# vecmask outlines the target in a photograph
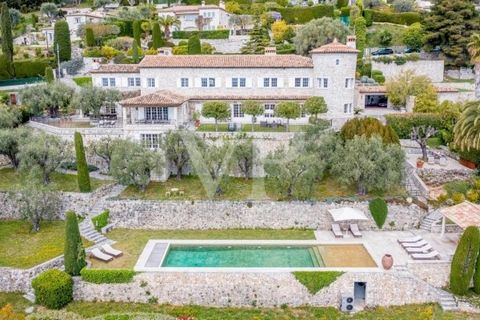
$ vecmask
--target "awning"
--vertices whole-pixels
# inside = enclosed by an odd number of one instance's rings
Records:
[[[335,222],[345,221],[352,220],[368,220],[368,219],[363,212],[359,209],[348,207],[343,207],[345,208],[331,209],[328,210],[332,217]]]
[[[446,208],[440,210],[444,218],[446,218],[450,220],[457,225],[464,229],[470,226],[475,226],[480,227],[480,206],[467,201],[462,202],[462,203]]]

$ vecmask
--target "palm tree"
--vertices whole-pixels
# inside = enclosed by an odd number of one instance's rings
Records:
[[[461,150],[480,149],[480,101],[473,101],[467,103],[457,123],[454,128],[455,144],[461,148]]]
[[[173,26],[177,26],[178,28],[181,24],[180,20],[177,17],[173,16],[166,16],[164,17],[160,17],[158,22],[163,28],[166,39],[169,39],[170,37],[170,28]]]
[[[468,50],[470,54],[472,64],[473,63],[474,63],[475,77],[475,94],[476,98],[480,98],[480,33],[476,33],[471,36],[470,41],[468,44]]]

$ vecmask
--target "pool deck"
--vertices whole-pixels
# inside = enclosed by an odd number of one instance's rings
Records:
[[[381,259],[387,253],[392,255],[394,260],[394,265],[405,265],[409,262],[414,261],[396,240],[403,238],[410,238],[419,235],[437,251],[441,254],[441,259],[431,261],[450,261],[455,251],[458,234],[448,233],[442,238],[440,234],[427,232],[422,230],[415,230],[411,231],[362,231],[363,238],[354,238],[350,233],[346,234],[344,238],[335,238],[331,231],[315,231],[315,235],[316,239],[323,243],[332,241],[338,244],[349,243],[353,241],[364,244],[377,264],[381,266]]]

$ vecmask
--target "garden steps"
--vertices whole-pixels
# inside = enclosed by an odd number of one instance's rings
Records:
[[[23,295],[24,298],[32,303],[35,303],[36,298],[33,290],[29,290],[26,294]]]
[[[456,300],[454,296],[451,294],[445,291],[441,290],[439,290],[439,299],[438,301],[444,311],[447,311],[458,310],[458,305]]]
[[[437,210],[435,210],[427,215],[421,222],[420,227],[420,229],[425,230],[431,232],[433,226],[441,222],[442,217],[441,213]]]

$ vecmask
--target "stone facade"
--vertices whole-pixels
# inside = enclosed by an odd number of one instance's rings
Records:
[[[246,307],[257,306],[261,307],[298,306],[306,305],[339,307],[342,294],[352,294],[354,282],[366,282],[366,306],[384,306],[436,302],[437,296],[436,290],[424,282],[408,277],[402,277],[393,272],[351,272],[343,274],[332,284],[313,295],[289,273],[282,272],[268,273],[225,273],[211,272],[191,273],[186,272],[178,273],[146,273],[135,276],[134,281],[127,284],[97,284],[87,283],[78,279],[75,281],[74,296],[75,300],[98,301],[147,302],[152,299],[156,300],[159,304],[188,305],[193,304],[197,305],[227,307]]]
[[[229,39],[201,39],[201,43],[208,43],[215,47],[216,52],[225,53],[231,54],[240,53],[241,48],[247,43],[250,37],[249,35],[241,36],[234,36],[230,35]],[[180,41],[186,41],[189,39],[172,39],[172,43],[173,41],[177,46]]]
[[[359,208],[369,216],[368,202],[344,202],[340,203],[310,202],[246,201],[153,201],[131,200],[109,200],[102,204],[103,208],[110,210],[110,220],[119,228],[154,229],[217,229],[240,228],[270,228],[274,229],[297,228],[307,228],[325,230],[331,228],[332,220],[328,209],[337,208],[347,206]],[[392,203],[389,207],[389,214],[383,230],[405,230],[418,227],[426,213],[415,205],[405,206]],[[371,218],[367,221],[358,223],[362,230],[373,230],[378,229]]]
[[[421,75],[426,76],[432,80],[432,82],[442,82],[444,75],[444,60],[428,60],[408,61],[402,65],[398,65],[394,62],[387,64],[382,62],[378,62],[374,60],[372,62],[372,70],[377,70],[381,71],[387,80],[397,76],[398,75],[403,72],[410,70],[414,71],[416,75]]]

